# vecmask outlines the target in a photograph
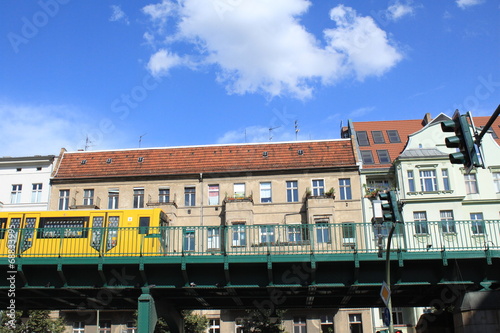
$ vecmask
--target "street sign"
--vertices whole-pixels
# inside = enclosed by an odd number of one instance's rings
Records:
[[[385,281],[384,280],[381,288],[380,295],[386,306],[388,306],[388,302],[391,295],[390,289],[388,285],[387,285]]]
[[[391,314],[388,308],[385,308],[383,314],[383,322],[385,326],[390,326],[391,320]]]

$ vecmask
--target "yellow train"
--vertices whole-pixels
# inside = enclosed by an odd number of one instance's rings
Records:
[[[0,212],[0,257],[18,256],[29,257],[78,256],[127,255],[136,256],[145,254],[154,255],[162,255],[166,248],[166,236],[161,233],[162,227],[168,224],[167,217],[161,209],[133,209],[129,210],[88,210],[13,212]]]

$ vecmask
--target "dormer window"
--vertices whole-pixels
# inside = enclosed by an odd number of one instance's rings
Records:
[[[144,157],[138,157],[138,162],[141,163],[144,161]]]
[[[80,163],[82,164],[80,165],[85,165],[87,162],[87,160],[85,159],[83,161],[82,159]]]
[[[112,158],[108,158],[106,161],[107,165],[108,164],[112,163]]]

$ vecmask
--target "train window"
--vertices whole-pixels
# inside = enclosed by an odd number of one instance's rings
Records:
[[[0,218],[0,239],[3,239],[5,237],[5,233],[6,229],[7,218]]]
[[[26,218],[26,222],[25,224],[24,231],[22,234],[21,251],[25,251],[30,248],[31,248],[33,240],[34,235],[34,231],[36,220],[36,218]]]
[[[120,216],[110,216],[108,222],[108,232],[106,249],[109,250],[113,248],[117,245],[118,237],[119,217]]]
[[[150,221],[150,217],[145,216],[139,218],[139,234],[148,234],[149,232]]]
[[[10,222],[9,235],[8,237],[9,241],[7,243],[8,250],[14,252],[17,246],[17,238],[19,231],[19,230],[21,223],[21,218],[11,218]],[[13,244],[10,240],[15,240]]]
[[[49,217],[47,218],[40,218],[40,223],[37,236],[39,238],[85,238],[89,235],[87,229],[89,217]]]
[[[91,246],[98,251],[100,251],[102,242],[103,229],[103,225],[104,217],[102,216],[95,216],[93,217],[92,226],[92,231]]]

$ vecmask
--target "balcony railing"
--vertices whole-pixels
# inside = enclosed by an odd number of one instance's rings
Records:
[[[0,229],[0,257],[14,256],[29,257],[85,257],[148,256],[166,256],[263,255],[271,254],[280,255],[311,254],[374,253],[385,247],[389,225],[374,226],[370,223],[346,223],[330,224],[322,223],[311,225],[300,224],[282,225],[179,226],[124,228],[117,227],[103,228],[26,228],[21,230],[7,229]],[[397,225],[392,242],[393,251],[416,252],[471,251],[500,250],[500,220],[485,220],[483,221],[461,221],[407,222]],[[15,243],[6,240],[16,239]]]

